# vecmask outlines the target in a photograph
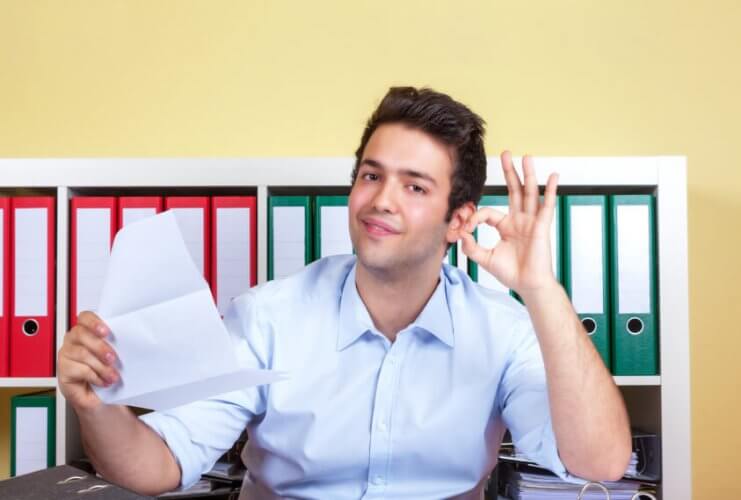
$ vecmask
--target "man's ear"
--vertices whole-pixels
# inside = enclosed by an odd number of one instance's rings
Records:
[[[466,202],[464,205],[454,210],[448,225],[448,229],[446,235],[446,239],[448,243],[454,243],[460,239],[460,234],[469,218],[475,213],[476,209],[473,202]]]

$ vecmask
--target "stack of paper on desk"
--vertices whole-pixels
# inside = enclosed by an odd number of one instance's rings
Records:
[[[584,485],[567,483],[555,476],[544,473],[513,471],[509,476],[507,483],[507,493],[512,500],[576,500]],[[600,482],[609,492],[609,499],[614,500],[632,500],[641,489],[642,483],[626,479],[614,482]],[[585,490],[581,498],[585,500],[603,500],[607,497],[603,489],[594,484]]]
[[[107,339],[116,351],[121,382],[109,388],[95,388],[97,394],[105,403],[130,405],[159,410],[163,410],[212,396],[278,380],[285,376],[280,373],[241,366],[237,359],[238,339],[231,338],[215,306],[209,287],[190,256],[173,214],[169,211],[126,226],[116,235],[102,292],[98,314],[113,331]]]

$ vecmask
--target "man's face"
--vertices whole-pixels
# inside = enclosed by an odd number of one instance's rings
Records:
[[[360,263],[371,269],[382,271],[395,271],[409,269],[436,260],[441,263],[446,248],[449,223],[444,220],[447,213],[453,166],[451,152],[448,147],[422,131],[400,124],[383,124],[376,129],[366,145],[349,199],[349,222],[351,238]]]

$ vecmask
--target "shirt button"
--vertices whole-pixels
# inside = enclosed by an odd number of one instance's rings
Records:
[[[378,429],[381,431],[386,431],[387,427],[386,423],[384,421],[380,421],[378,424]]]
[[[375,485],[379,485],[383,484],[383,477],[379,475],[373,477],[372,482]]]
[[[390,366],[394,366],[395,364],[395,358],[391,357],[388,358],[388,363]]]

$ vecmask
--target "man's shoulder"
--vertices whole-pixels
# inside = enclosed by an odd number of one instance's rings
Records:
[[[446,276],[451,284],[449,288],[450,300],[454,314],[458,308],[461,314],[483,314],[499,322],[504,321],[517,322],[529,319],[527,311],[523,305],[507,292],[486,287],[474,281],[464,272],[457,268],[446,265],[444,269]]]
[[[343,285],[355,262],[355,257],[351,255],[337,255],[323,258],[313,262],[294,274],[259,285],[251,289],[249,293],[263,306],[267,306],[272,303],[276,303],[283,308],[325,300],[331,298],[337,298],[341,293]]]

